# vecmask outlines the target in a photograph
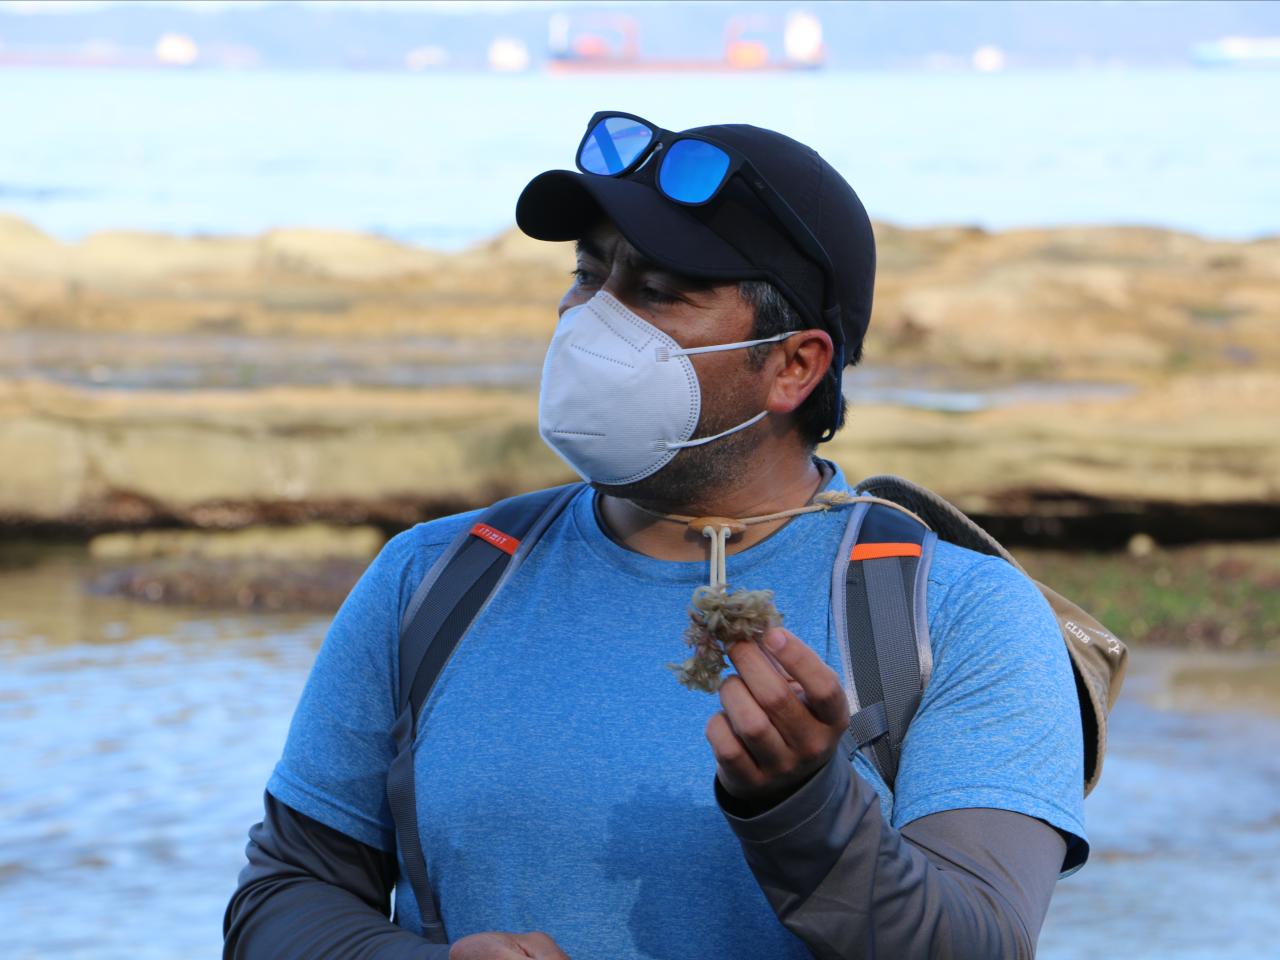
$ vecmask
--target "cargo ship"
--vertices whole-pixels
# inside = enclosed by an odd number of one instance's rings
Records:
[[[597,11],[580,14],[556,13],[550,18],[548,71],[554,73],[611,72],[743,72],[811,70],[821,68],[825,59],[821,22],[810,13],[795,11],[783,17],[760,14],[737,15],[725,23],[723,53],[718,57],[700,59],[656,58],[641,54],[639,23],[628,14]]]

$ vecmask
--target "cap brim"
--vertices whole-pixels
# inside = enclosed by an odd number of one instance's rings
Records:
[[[624,237],[650,261],[675,272],[704,278],[747,279],[760,276],[762,271],[682,206],[664,197],[648,183],[554,169],[535,177],[523,190],[516,204],[516,223],[523,232],[538,240],[563,241],[580,239],[602,219],[610,220]]]

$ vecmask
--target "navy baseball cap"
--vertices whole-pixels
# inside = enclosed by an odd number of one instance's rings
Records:
[[[869,217],[851,185],[812,148],[776,132],[742,123],[697,127],[681,132],[699,135],[741,152],[811,231],[828,256],[834,273],[831,301],[840,307],[840,330],[830,330],[824,319],[825,270],[808,257],[742,179],[733,175],[711,202],[700,206],[686,206],[661,195],[654,181],[656,163],[648,159],[638,169],[619,178],[558,169],[540,174],[525,187],[516,203],[516,223],[522,231],[535,239],[557,241],[578,240],[603,218],[608,218],[635,248],[657,265],[680,274],[714,280],[768,280],[809,323],[832,334],[849,360],[857,356],[870,320],[875,272],[875,243]]]

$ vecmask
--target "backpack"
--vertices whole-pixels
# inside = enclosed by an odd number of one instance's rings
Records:
[[[864,498],[852,506],[832,573],[831,600],[852,715],[843,742],[850,756],[861,749],[892,791],[905,734],[933,670],[926,611],[926,587],[933,550],[938,539],[1001,558],[1025,573],[1015,559],[990,535],[950,503],[926,489],[896,476],[870,477],[853,488]],[[405,872],[419,909],[423,935],[429,942],[448,942],[432,892],[418,828],[413,760],[418,714],[454,650],[487,602],[514,573],[545,531],[585,484],[575,483],[505,499],[484,510],[470,529],[459,535],[425,575],[410,599],[400,626],[398,715],[392,730],[396,753],[388,772],[387,793]],[[1105,751],[1107,715],[1119,694],[1127,662],[1126,646],[1075,604],[1037,582],[1055,614],[1070,657],[1079,702],[1084,744],[1084,790],[1086,797],[1099,780]]]

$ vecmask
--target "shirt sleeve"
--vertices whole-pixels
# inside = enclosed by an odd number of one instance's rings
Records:
[[[964,809],[935,814],[895,831],[883,818],[877,793],[838,752],[815,777],[779,805],[751,818],[737,817],[717,779],[715,795],[741,845],[747,863],[781,922],[821,960],[879,956],[947,960],[1031,959],[1066,847],[1059,833],[1041,821],[1003,810]]]
[[[250,830],[246,864],[224,915],[224,960],[432,960],[447,960],[449,945],[428,943],[416,934],[393,925],[388,918],[397,868],[395,855],[371,848],[286,806],[268,793],[264,799],[264,819]]]
[[[421,527],[407,530],[388,541],[344,601],[330,625],[295,711],[282,755],[266,787],[269,793],[296,811],[380,851],[394,851],[394,826],[386,796],[386,775],[395,752],[391,731],[395,718],[400,617],[423,572],[445,546],[435,537],[423,537]]]
[[[895,789],[891,824],[897,828],[941,811],[968,808],[1002,809],[1042,820],[1067,835],[1067,868],[1083,863],[1088,851],[1083,824],[1083,737],[1073,673],[1056,619],[1042,594],[1029,579],[1001,558],[982,557],[963,567],[941,595],[930,622],[935,669],[905,737]]]

